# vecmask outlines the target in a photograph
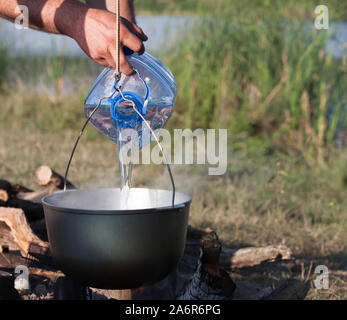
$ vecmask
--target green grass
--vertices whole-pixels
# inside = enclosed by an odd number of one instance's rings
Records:
[[[282,149],[286,152],[290,149],[300,152],[309,160],[316,157],[322,162],[324,157],[323,147],[332,145],[337,126],[346,128],[346,124],[338,120],[346,109],[347,93],[344,89],[347,84],[347,60],[336,60],[324,52],[329,33],[315,30],[305,19],[299,17],[287,18],[286,4],[278,5],[278,8],[266,11],[264,5],[245,15],[245,7],[241,13],[238,5],[233,6],[227,5],[221,6],[215,17],[208,15],[199,19],[170,56],[168,63],[176,76],[179,87],[178,114],[181,120],[180,124],[191,128],[226,127],[234,134],[244,134],[252,139],[248,141],[270,151],[273,147]],[[328,111],[331,116],[330,121],[326,120]]]
[[[175,112],[168,124],[168,128],[199,127],[208,128],[221,127],[228,128],[229,156],[227,173],[219,177],[207,177],[207,168],[199,166],[174,166],[173,171],[178,190],[193,194],[190,222],[195,227],[213,227],[225,244],[235,247],[286,244],[305,266],[327,264],[331,272],[331,288],[327,291],[310,290],[308,299],[346,299],[347,205],[347,150],[334,147],[337,126],[340,134],[347,136],[343,119],[346,111],[347,59],[335,60],[323,52],[327,37],[327,31],[302,31],[302,26],[311,16],[311,0],[299,5],[297,1],[231,1],[226,7],[224,2],[199,2],[212,7],[217,19],[206,13],[206,8],[195,8],[195,1],[179,2],[168,1],[172,7],[171,12],[193,11],[203,17],[185,35],[174,51],[162,58],[175,75],[179,89]],[[75,138],[84,120],[83,102],[94,80],[101,68],[89,60],[83,58],[73,59],[58,57],[37,58],[33,57],[15,58],[8,56],[5,49],[0,49],[0,102],[0,177],[37,189],[33,175],[38,165],[46,164],[63,174]],[[81,140],[70,170],[70,180],[80,187],[119,186],[116,146],[90,126]],[[134,186],[170,187],[165,166],[143,165],[135,168]],[[345,17],[346,5],[341,1],[330,2],[332,18]],[[140,2],[141,9],[166,10],[166,2],[162,1]],[[270,269],[258,277],[270,278]],[[252,268],[251,273],[261,272]]]
[[[346,272],[342,270],[346,267],[347,203],[345,195],[347,191],[347,151],[337,151],[331,154],[326,167],[308,166],[303,158],[298,157],[291,159],[280,153],[269,156],[263,155],[256,158],[248,152],[229,149],[230,153],[227,175],[219,177],[208,177],[206,168],[191,166],[173,166],[173,173],[177,189],[193,195],[189,223],[196,227],[209,227],[215,229],[223,243],[231,247],[259,246],[283,244],[292,249],[295,257],[307,267],[312,263],[314,267],[321,264],[327,265],[331,273],[330,289],[326,291],[311,290],[308,297],[312,299],[346,299]],[[6,124],[1,120],[0,139],[0,177],[37,189],[34,177],[35,170],[39,165],[48,164],[58,172],[64,173],[71,148],[83,119],[82,111],[75,124],[62,130],[46,128],[37,128],[25,125],[23,119],[13,119]],[[104,138],[93,127],[89,127],[78,148],[70,170],[69,179],[76,185],[82,188],[119,186],[120,182],[116,147],[114,143]],[[138,187],[170,188],[168,175],[164,166],[142,165],[135,167],[133,183]],[[273,266],[269,266],[263,271],[253,267],[245,277],[248,281],[254,277],[259,281],[279,281],[287,276],[272,276]],[[72,104],[71,98],[67,95],[64,99],[74,110],[80,107],[79,103]],[[44,98],[36,108],[44,108]],[[300,271],[290,271],[294,276]]]
[[[310,18],[314,17],[314,10],[317,5],[326,5],[329,9],[329,14],[332,19],[347,20],[347,11],[346,6],[343,1],[335,0],[326,0],[318,2],[313,0],[298,1],[296,0],[278,0],[274,1],[268,0],[244,0],[240,1],[236,0],[218,0],[214,1],[206,0],[142,0],[136,2],[136,8],[138,13],[180,14],[202,14],[200,13],[219,14],[218,9],[225,7],[225,3],[229,7],[235,8],[241,14],[248,15],[252,15],[253,11],[274,12],[279,13],[287,17]]]

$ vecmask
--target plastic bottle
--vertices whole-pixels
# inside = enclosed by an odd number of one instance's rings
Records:
[[[154,131],[163,128],[171,115],[173,111],[177,88],[175,80],[170,70],[157,59],[146,52],[141,57],[133,53],[127,56],[129,62],[135,70],[134,74],[129,76],[122,74],[117,86],[120,87],[125,97],[133,101],[138,109],[148,122]],[[121,129],[133,129],[137,135],[136,137],[139,141],[138,148],[141,148],[151,141],[148,128],[144,125],[142,119],[134,110],[131,103],[125,101],[118,91],[110,99],[104,99],[99,108],[92,117],[90,121],[99,131],[114,142],[119,143]],[[100,98],[110,96],[114,91],[115,82],[114,69],[106,68],[101,73],[96,80],[90,92],[85,101],[84,110],[87,118],[90,114],[98,104]],[[146,132],[146,140],[142,138]]]

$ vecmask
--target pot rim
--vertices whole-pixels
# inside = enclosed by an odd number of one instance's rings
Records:
[[[170,205],[170,206],[157,207],[141,209],[129,209],[125,210],[113,209],[104,209],[100,210],[94,209],[83,209],[64,207],[60,207],[49,203],[49,199],[54,197],[57,193],[63,193],[78,192],[86,190],[118,190],[121,188],[100,188],[96,189],[69,189],[65,191],[59,190],[49,195],[44,196],[41,200],[43,206],[53,210],[62,212],[67,213],[79,214],[96,215],[118,215],[141,214],[148,213],[146,214],[154,213],[158,213],[161,211],[165,211],[165,213],[177,212],[191,204],[192,196],[188,194],[180,192],[176,192],[176,195],[180,194],[188,197],[188,200],[174,205],[174,207]],[[143,188],[131,188],[134,189],[139,189],[164,191],[173,192],[170,190],[161,189]]]

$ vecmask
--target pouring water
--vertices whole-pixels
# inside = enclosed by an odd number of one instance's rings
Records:
[[[85,102],[85,114],[95,128],[118,145],[118,153],[121,181],[122,203],[122,209],[128,209],[128,199],[132,182],[133,166],[130,161],[132,152],[143,147],[151,141],[150,132],[163,128],[173,112],[176,93],[176,84],[173,75],[160,61],[146,53],[141,56],[132,54],[127,57],[135,71],[133,75],[129,76],[122,75],[115,84],[114,69],[104,69],[95,82]],[[133,129],[135,134],[129,136],[125,133],[125,129]],[[102,97],[106,97],[97,110],[95,110]]]
[[[133,165],[131,162],[131,155],[133,148],[130,146],[128,153],[129,154],[125,154],[125,150],[124,146],[128,143],[132,143],[124,139],[122,135],[122,129],[118,129],[118,155],[121,180],[121,187],[120,185],[121,193],[121,210],[128,210],[128,202],[129,194],[132,182],[133,169]]]

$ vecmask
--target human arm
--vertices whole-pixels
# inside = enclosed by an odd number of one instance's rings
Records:
[[[108,67],[115,67],[116,56],[115,41],[116,17],[112,12],[93,8],[74,0],[9,0],[0,2],[0,16],[13,22],[18,15],[17,6],[24,5],[28,8],[29,16],[29,27],[47,32],[67,35],[75,40],[86,54],[101,65]],[[147,38],[139,27],[122,17],[120,30],[121,44],[126,46],[133,50],[136,54],[142,54],[144,51],[143,43]],[[127,74],[132,74],[132,69],[121,50],[120,65],[122,71]]]
[[[136,24],[134,2],[133,0],[121,0],[120,3],[120,15],[129,21]],[[116,12],[116,1],[114,0],[86,0],[86,3],[91,7],[100,9],[107,10],[114,13]]]

